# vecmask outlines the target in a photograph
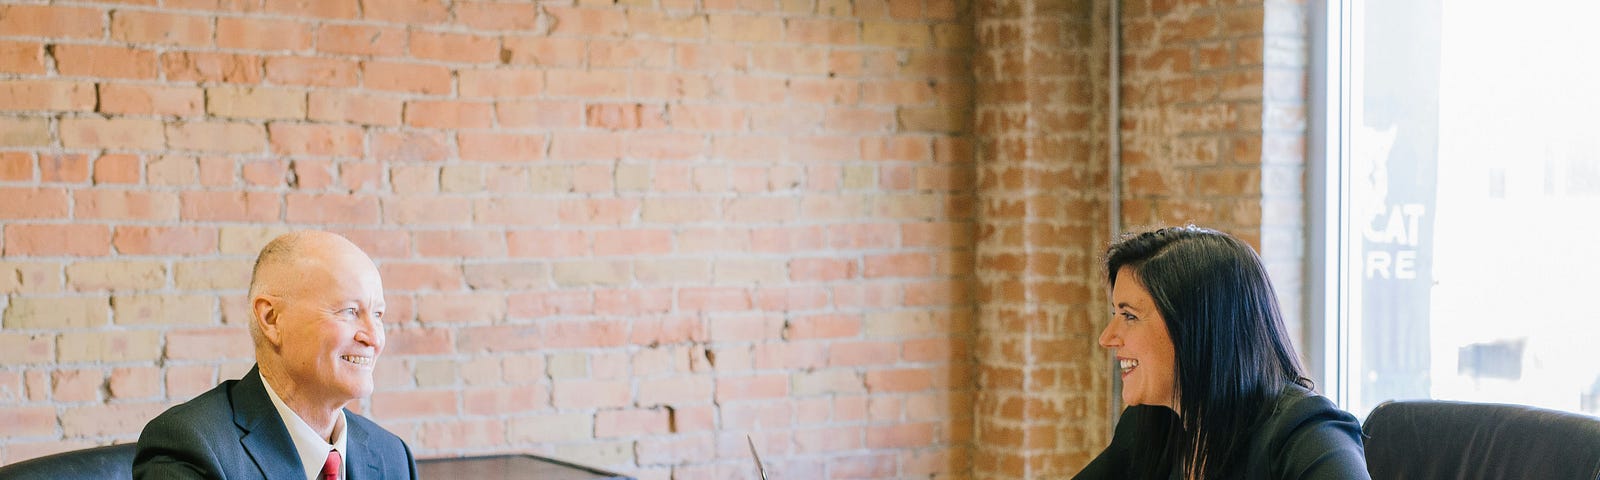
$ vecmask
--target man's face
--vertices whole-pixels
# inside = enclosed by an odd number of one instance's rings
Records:
[[[282,300],[283,307],[278,322],[284,367],[299,394],[314,402],[342,405],[368,395],[373,391],[373,367],[385,344],[382,316],[385,308],[381,280],[376,269],[365,255],[356,251],[331,254],[326,258],[306,260]]]

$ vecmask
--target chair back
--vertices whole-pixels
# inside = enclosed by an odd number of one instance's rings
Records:
[[[1391,401],[1380,405],[1370,413],[1363,427],[1368,468],[1373,480],[1403,479],[1600,480],[1600,418],[1528,406],[1441,401]]]
[[[69,451],[32,459],[0,467],[0,479],[11,480],[45,480],[68,479],[103,480],[132,480],[132,466],[137,448],[137,444],[127,443]]]

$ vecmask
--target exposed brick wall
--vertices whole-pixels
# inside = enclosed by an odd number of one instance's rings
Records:
[[[1127,3],[1124,12],[1122,111],[1123,139],[1124,225],[1132,228],[1193,222],[1227,230],[1259,246],[1261,173],[1260,169],[1262,5],[1248,1],[1236,6],[1215,7],[1206,2],[1153,1]]]
[[[1122,146],[1123,150],[1123,225],[1128,228],[1193,223],[1223,229],[1258,247],[1275,282],[1291,330],[1298,338],[1307,315],[1304,309],[1305,213],[1304,182],[1306,111],[1307,26],[1304,2],[1269,0],[1152,0],[1125,2],[1123,18]]]
[[[253,254],[270,237],[290,229],[323,228],[345,233],[377,259],[388,286],[390,347],[378,370],[379,390],[360,408],[406,439],[421,457],[530,451],[621,470],[646,478],[747,478],[752,472],[743,437],[751,433],[778,478],[966,477],[970,473],[973,397],[975,194],[971,125],[971,30],[966,3],[958,0],[619,1],[538,4],[431,0],[149,0],[0,4],[0,398],[0,464],[88,445],[132,441],[146,420],[250,366],[243,297]]]
[[[280,231],[323,227],[347,234],[376,257],[388,284],[392,339],[375,396],[361,406],[427,456],[529,451],[625,470],[645,478],[745,478],[750,472],[742,435],[752,433],[775,471],[794,478],[1036,478],[1069,476],[1105,443],[1110,405],[1106,358],[1093,342],[1104,319],[1098,255],[1108,237],[1108,181],[1122,182],[1125,227],[1192,222],[1219,226],[1261,246],[1291,312],[1299,311],[1304,151],[1305,7],[1293,2],[1123,1],[1122,178],[1106,179],[1107,3],[1078,1],[832,0],[528,3],[348,0],[148,0],[0,5],[0,404],[0,463],[96,444],[131,441],[147,418],[249,368],[242,293],[254,251]]]
[[[992,1],[976,5],[978,49],[974,51],[979,94],[976,112],[981,197],[977,274],[980,279],[978,357],[980,361],[974,449],[974,478],[1065,478],[1078,470],[1105,445],[1111,408],[1109,366],[1095,340],[1107,317],[1099,256],[1108,241],[1108,181],[1121,182],[1121,225],[1128,230],[1192,222],[1227,230],[1258,246],[1271,267],[1293,330],[1302,323],[1303,208],[1305,35],[1304,6],[1288,2],[1143,0],[1122,2],[1120,130],[1123,168],[1120,178],[1106,178],[1105,92],[1112,88],[1102,66],[1109,53],[1106,2]]]
[[[1097,259],[1109,236],[1108,139],[1108,9],[1102,3],[1059,0],[997,0],[976,4],[977,49],[974,53],[979,100],[976,106],[982,229],[978,241],[979,314],[977,351],[980,364],[974,449],[975,479],[1068,478],[1105,445],[1109,427],[1109,371],[1105,352],[1095,344],[1106,301]]]

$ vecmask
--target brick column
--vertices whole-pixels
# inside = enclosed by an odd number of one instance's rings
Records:
[[[1098,3],[1057,0],[985,0],[975,4],[978,46],[973,57],[979,96],[975,107],[981,206],[976,273],[979,279],[978,353],[980,386],[975,413],[974,479],[1062,478],[1074,473],[1106,443],[1109,382],[1104,354],[1094,343],[1105,298],[1096,263],[1109,232],[1105,113],[1108,88],[1105,8]]]
[[[1305,5],[1284,0],[1256,0],[1215,5],[1174,1],[1126,2],[1122,17],[1123,39],[1122,73],[1123,225],[1130,229],[1188,223],[1223,229],[1258,247],[1274,281],[1290,332],[1298,339],[1307,314],[1302,306],[1305,241],[1304,181],[1306,113],[1307,29]]]

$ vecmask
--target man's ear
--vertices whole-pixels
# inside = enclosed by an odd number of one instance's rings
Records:
[[[279,322],[281,318],[280,311],[284,304],[280,299],[266,295],[257,295],[252,302],[252,321],[256,322],[263,337],[267,342],[275,347],[281,346],[282,336]]]

